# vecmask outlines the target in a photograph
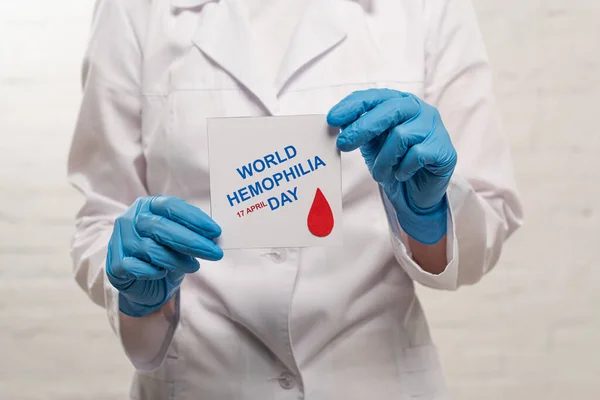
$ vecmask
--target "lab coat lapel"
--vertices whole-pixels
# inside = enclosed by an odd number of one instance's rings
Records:
[[[338,0],[313,0],[294,32],[275,81],[261,70],[261,62],[258,58],[254,45],[249,24],[236,0],[211,1],[207,0],[171,0],[174,6],[183,8],[201,5],[205,3],[213,3],[200,14],[200,21],[192,39],[193,43],[209,58],[232,76],[259,100],[270,114],[277,113],[277,96],[289,81],[304,67],[342,42],[346,37],[346,32],[335,8]]]
[[[334,48],[346,38],[346,33],[344,28],[335,9],[337,0],[313,0],[296,29],[293,35],[288,49],[280,67],[278,75],[275,82],[275,87],[278,95],[293,76],[312,61]]]
[[[193,43],[208,57],[233,77],[258,99],[270,114],[275,114],[277,106],[277,102],[275,92],[260,69],[259,63],[252,39],[248,22],[235,0],[222,0],[212,5],[201,13],[197,29],[192,39]]]

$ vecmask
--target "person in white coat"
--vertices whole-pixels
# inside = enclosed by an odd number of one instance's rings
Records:
[[[94,302],[106,308],[112,326],[136,370],[131,392],[132,399],[312,399],[446,399],[448,395],[428,325],[415,293],[414,282],[436,289],[451,290],[477,282],[497,264],[504,242],[522,223],[522,210],[515,185],[507,141],[502,131],[492,93],[490,67],[470,0],[98,0],[83,72],[83,99],[69,158],[69,180],[86,198],[78,214],[72,248],[76,280]],[[340,128],[337,144],[342,151],[344,248],[302,248],[222,251],[213,241],[222,231],[207,215],[210,206],[205,121],[211,117],[286,115],[326,113],[329,123]]]

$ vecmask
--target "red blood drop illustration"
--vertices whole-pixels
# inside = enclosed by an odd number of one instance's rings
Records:
[[[315,196],[308,215],[307,222],[309,231],[314,235],[320,237],[324,237],[330,234],[334,226],[334,217],[330,205],[320,189],[318,187]]]

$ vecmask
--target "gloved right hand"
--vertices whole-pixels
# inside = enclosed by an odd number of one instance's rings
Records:
[[[223,256],[221,248],[211,240],[221,235],[221,228],[207,215],[199,209],[178,198],[162,196],[142,197],[135,201],[123,215],[116,219],[112,235],[109,242],[106,263],[106,270],[109,281],[119,292],[119,307],[121,312],[132,317],[142,317],[159,309],[172,298],[177,291],[186,273],[196,272],[199,268],[198,258],[214,261],[220,260]]]

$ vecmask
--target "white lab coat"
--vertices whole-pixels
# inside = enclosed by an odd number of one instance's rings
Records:
[[[476,282],[497,263],[504,241],[522,222],[522,212],[515,186],[507,141],[501,130],[490,83],[490,71],[473,10],[468,0],[319,0],[312,3],[301,18],[280,65],[261,68],[269,59],[257,58],[240,5],[235,0],[101,0],[97,9],[84,69],[84,94],[69,161],[69,179],[85,195],[85,204],[78,215],[72,247],[76,280],[95,302],[107,308],[109,319],[136,371],[132,399],[236,399],[368,400],[373,399],[447,399],[444,381],[425,318],[414,291],[414,282],[437,289],[450,290]],[[458,165],[448,190],[449,201],[447,267],[441,275],[427,274],[413,260],[391,206],[383,199],[359,152],[342,154],[344,248],[273,249],[226,251],[222,262],[202,262],[200,272],[187,276],[175,300],[156,314],[139,319],[119,315],[117,291],[107,282],[103,266],[114,220],[139,196],[162,194],[180,197],[208,212],[210,208],[205,120],[210,117],[325,113],[352,90],[385,87],[414,93],[439,109],[458,152]]]

